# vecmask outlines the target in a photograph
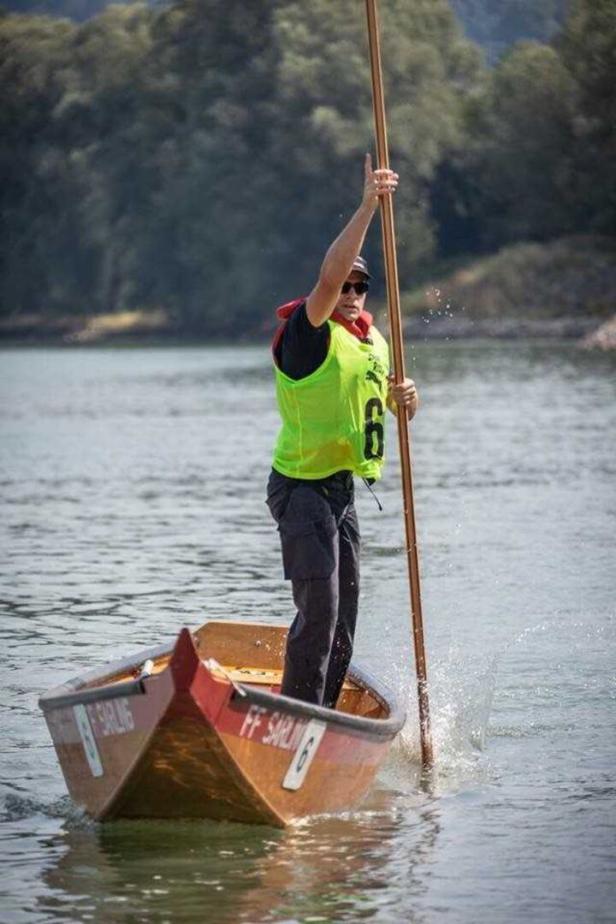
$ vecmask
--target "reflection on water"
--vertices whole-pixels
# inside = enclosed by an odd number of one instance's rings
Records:
[[[3,922],[275,921],[484,922],[609,921],[615,902],[614,878],[616,737],[613,728],[615,642],[614,584],[616,384],[614,357],[585,354],[569,344],[466,344],[415,346],[407,366],[419,383],[422,405],[412,430],[423,603],[437,768],[422,784],[398,473],[392,427],[387,474],[377,488],[383,513],[360,484],[357,492],[364,548],[357,654],[408,702],[409,721],[367,802],[353,815],[314,819],[283,832],[216,823],[94,825],[74,814],[36,701],[41,691],[102,661],[171,639],[182,624],[195,625],[207,618],[291,620],[290,592],[282,579],[277,536],[263,500],[277,422],[267,348],[14,350],[0,354],[0,423],[2,707],[0,889]]]
[[[438,808],[415,797],[416,809],[410,820],[407,805],[400,809],[390,794],[385,807],[377,794],[364,812],[336,817],[316,818],[282,831],[240,825],[205,822],[168,825],[120,822],[104,826],[67,828],[44,844],[55,860],[44,873],[45,891],[38,901],[39,913],[61,920],[68,914],[80,920],[124,921],[129,920],[160,921],[173,909],[173,921],[188,922],[204,919],[220,922],[301,920],[354,921],[396,911],[390,888],[397,882],[405,889],[411,914],[414,898],[425,892],[425,885],[415,873],[416,866],[429,863],[439,837]]]

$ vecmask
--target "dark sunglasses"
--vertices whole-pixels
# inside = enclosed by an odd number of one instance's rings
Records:
[[[345,282],[342,286],[341,290],[342,294],[347,294],[353,289],[357,295],[362,295],[369,291],[369,283],[366,281],[361,281],[357,282]]]

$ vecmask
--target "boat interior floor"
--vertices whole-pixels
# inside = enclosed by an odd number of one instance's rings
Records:
[[[205,658],[204,663],[219,680],[224,680],[241,685],[263,687],[278,693],[282,680],[283,669],[269,666],[244,666],[236,664],[222,664],[216,661],[208,663],[209,659]],[[346,677],[336,708],[336,711],[373,718],[384,718],[389,714],[381,702],[374,697],[371,692]],[[110,686],[141,675],[143,664],[129,672],[125,671],[112,677],[105,678],[102,685]],[[169,654],[156,659],[149,667],[148,676],[155,676],[165,670],[169,662]],[[101,680],[90,685],[96,686],[101,684]]]

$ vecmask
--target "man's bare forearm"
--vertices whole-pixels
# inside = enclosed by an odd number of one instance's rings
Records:
[[[327,321],[334,309],[340,293],[340,289],[351,270],[353,262],[361,251],[368,228],[378,206],[380,196],[393,193],[397,187],[398,175],[388,169],[372,171],[371,158],[367,153],[364,164],[364,188],[361,204],[342,231],[328,249],[322,264],[317,283],[308,298],[306,305],[307,316],[313,326],[318,327]]]
[[[328,287],[335,289],[337,294],[342,284],[348,276],[354,260],[362,248],[368,228],[376,211],[376,205],[368,204],[363,201],[343,230],[330,246],[324,258],[319,275],[320,282]]]

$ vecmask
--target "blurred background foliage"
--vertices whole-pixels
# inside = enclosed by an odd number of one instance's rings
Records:
[[[53,0],[35,5],[18,0],[0,16],[1,316],[58,315],[164,309],[179,332],[226,337],[267,328],[275,304],[310,290],[325,248],[347,219],[361,195],[363,153],[372,147],[372,116],[363,4],[357,0],[271,0],[186,0],[164,5],[136,3],[103,7],[85,0]],[[407,0],[388,0],[381,8],[391,159],[403,178],[396,204],[401,282],[403,289],[447,263],[491,253],[508,244],[552,241],[564,235],[614,235],[616,223],[616,0]]]

